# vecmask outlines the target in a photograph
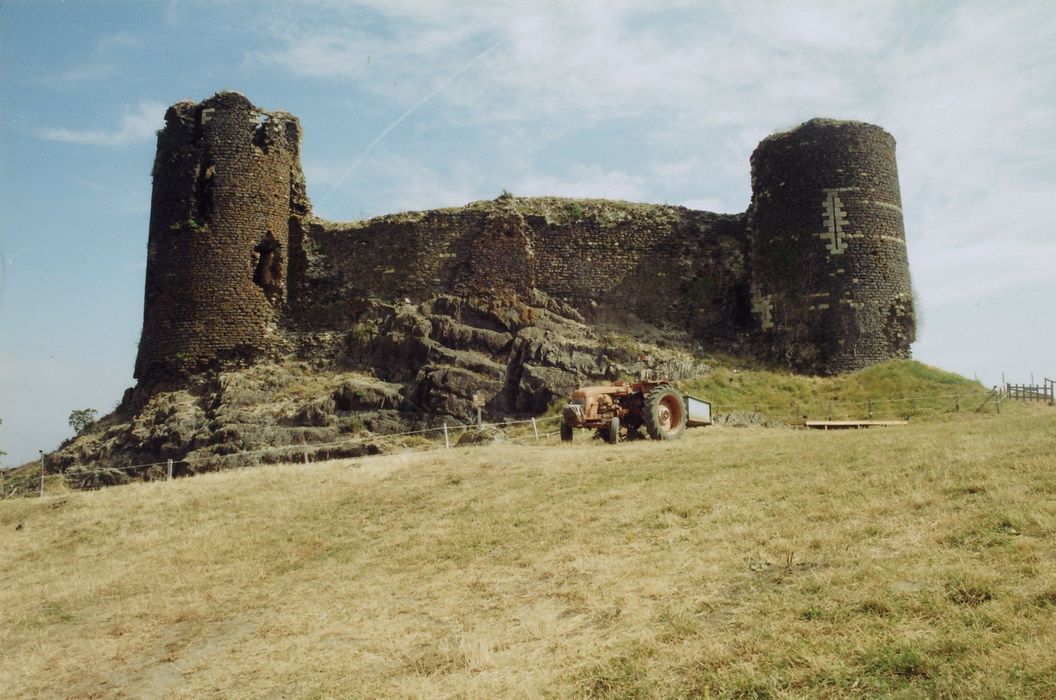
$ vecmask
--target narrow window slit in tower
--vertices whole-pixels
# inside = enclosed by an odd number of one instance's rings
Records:
[[[212,213],[210,204],[212,196],[213,180],[215,176],[215,164],[205,162],[200,165],[195,177],[193,208],[189,215],[190,219],[206,222],[211,218]]]
[[[281,303],[283,286],[282,271],[281,246],[270,231],[269,231],[254,249],[252,258],[253,268],[253,282],[261,288],[269,302],[275,305]]]

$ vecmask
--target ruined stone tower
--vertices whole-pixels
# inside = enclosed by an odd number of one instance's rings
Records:
[[[135,376],[147,384],[284,353],[325,355],[331,361],[350,361],[349,349],[370,329],[368,310],[395,304],[427,303],[438,295],[488,298],[500,305],[515,297],[538,300],[590,320],[633,315],[652,326],[684,330],[708,350],[751,355],[804,372],[828,374],[855,370],[887,359],[908,357],[915,330],[893,137],[871,124],[816,119],[764,140],[751,156],[753,199],[745,214],[714,214],[674,206],[573,199],[502,197],[457,208],[386,216],[363,222],[333,223],[312,218],[300,164],[300,124],[291,114],[262,112],[238,93],[220,93],[201,103],[181,102],[170,108],[158,140],[149,234],[144,318]],[[451,360],[429,337],[421,362]],[[418,379],[415,365],[404,379],[412,395]],[[502,319],[485,327],[490,332],[509,330]],[[434,331],[423,326],[416,331],[424,338]]]
[[[751,155],[753,198],[748,214],[752,310],[758,322],[764,354],[799,371],[828,374],[855,370],[887,359],[907,357],[915,334],[911,291],[893,137],[879,127],[863,123],[813,119],[792,130],[767,137]]]
[[[147,381],[209,367],[218,361],[251,360],[278,344],[277,318],[286,300],[291,227],[296,238],[309,209],[299,157],[301,132],[298,120],[287,113],[263,113],[238,93],[221,93],[201,103],[182,102],[168,108],[165,127],[158,133],[149,233],[143,328],[134,376]]]

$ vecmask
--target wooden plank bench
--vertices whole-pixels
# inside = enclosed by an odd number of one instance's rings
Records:
[[[909,421],[903,420],[805,420],[798,424],[806,428],[827,430],[832,429],[844,429],[878,427],[907,426]]]

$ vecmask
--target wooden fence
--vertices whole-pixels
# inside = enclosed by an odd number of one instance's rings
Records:
[[[1006,384],[1006,394],[1007,398],[1024,401],[1046,401],[1052,405],[1054,402],[1054,381],[1046,378],[1042,385],[1032,385]]]

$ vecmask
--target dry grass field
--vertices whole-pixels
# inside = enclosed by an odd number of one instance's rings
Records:
[[[581,438],[575,444],[462,448],[308,465],[271,466],[179,480],[0,502],[0,689],[11,697],[476,697],[1056,697],[1056,409],[1007,405],[1001,415],[958,414],[912,421],[907,428],[820,432],[779,429],[700,428],[674,443],[637,442],[612,447]]]

